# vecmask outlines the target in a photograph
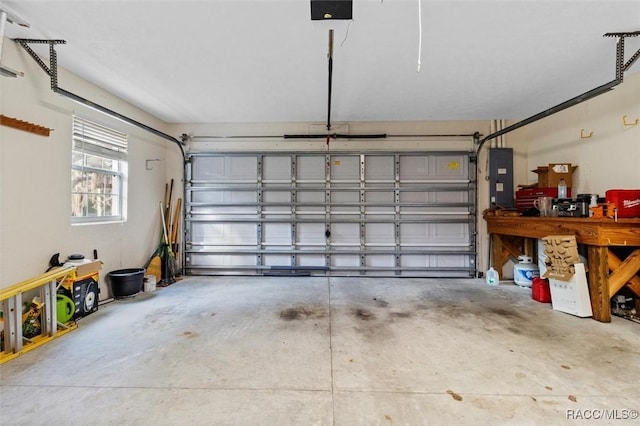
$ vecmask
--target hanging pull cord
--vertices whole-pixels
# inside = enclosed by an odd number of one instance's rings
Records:
[[[422,21],[421,4],[421,0],[418,0],[418,26],[419,32],[418,49],[417,70],[418,74],[420,72],[421,64],[422,39]]]

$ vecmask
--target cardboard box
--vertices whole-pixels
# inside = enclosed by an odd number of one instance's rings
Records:
[[[592,310],[585,269],[584,264],[580,263],[575,263],[575,275],[568,281],[549,279],[550,286],[552,309],[574,315],[580,317],[592,317]]]
[[[538,188],[557,188],[560,179],[564,179],[568,188],[572,188],[572,175],[578,166],[574,166],[570,163],[551,163],[547,166],[538,166],[538,168],[531,171],[538,175]]]
[[[580,262],[575,236],[571,235],[551,235],[543,238],[545,246],[544,250],[546,271],[543,275],[544,278],[554,279],[561,281],[570,281],[575,274],[575,264]]]
[[[89,263],[80,264],[76,266],[76,273],[78,277],[83,277],[89,275],[93,275],[99,272],[100,269],[102,269],[102,262],[99,260],[95,260]]]

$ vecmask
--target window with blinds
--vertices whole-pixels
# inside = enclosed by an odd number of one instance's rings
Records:
[[[72,223],[116,221],[124,221],[126,213],[126,188],[128,139],[127,134],[80,117],[73,116],[73,130],[71,184],[71,211]]]

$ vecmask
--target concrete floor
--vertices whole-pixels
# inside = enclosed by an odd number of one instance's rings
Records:
[[[619,417],[640,408],[640,326],[616,317],[610,325],[565,314],[530,299],[530,290],[511,285],[488,287],[480,280],[431,279],[248,277],[190,277],[164,289],[101,306],[98,312],[79,321],[78,330],[0,366],[0,423],[16,425],[175,424],[302,425],[548,424],[566,423],[567,415],[590,415],[590,410],[607,410]]]

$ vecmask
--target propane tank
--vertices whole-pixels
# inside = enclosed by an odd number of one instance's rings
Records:
[[[518,256],[519,263],[514,266],[514,280],[517,285],[524,287],[531,287],[532,285],[533,279],[539,277],[539,270],[538,266],[532,263],[532,258],[528,256]]]

